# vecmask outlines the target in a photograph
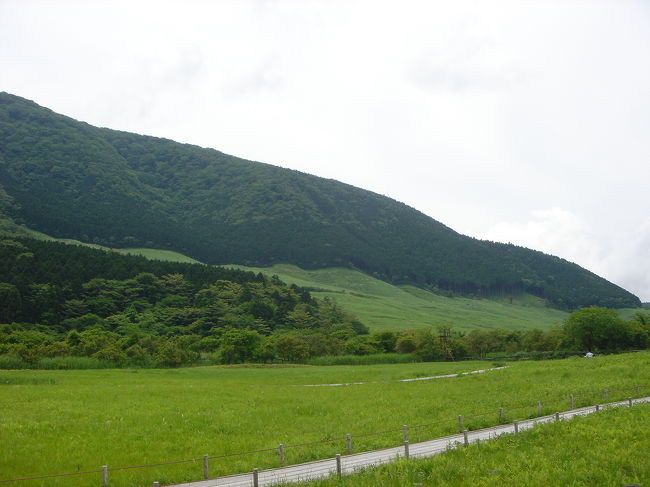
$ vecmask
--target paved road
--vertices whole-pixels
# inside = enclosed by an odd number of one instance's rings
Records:
[[[284,482],[292,482],[312,480],[337,474],[336,458],[328,459],[261,471],[258,472],[258,483],[260,487],[273,485]],[[353,473],[360,468],[389,462],[405,455],[405,445],[395,447],[349,455],[341,456],[341,469],[343,474]],[[463,433],[408,445],[409,457],[416,457],[421,458],[433,456],[464,443],[465,439]],[[246,473],[202,481],[179,484],[170,487],[253,487],[253,473]],[[515,423],[510,423],[480,430],[471,431],[466,434],[468,443],[495,438],[503,434],[515,432]],[[516,422],[519,431],[532,428],[537,424],[556,421],[556,414]],[[593,406],[570,410],[559,413],[559,419],[570,419],[576,416],[583,416],[593,413],[597,409]],[[599,406],[603,408],[619,407],[629,405],[628,401],[621,401]],[[650,402],[650,397],[632,399],[632,403],[643,403]]]

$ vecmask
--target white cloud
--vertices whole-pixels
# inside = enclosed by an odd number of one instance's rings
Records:
[[[508,242],[518,245],[532,248],[570,260],[643,297],[650,296],[650,275],[647,271],[650,267],[650,217],[643,222],[631,233],[620,234],[612,231],[608,228],[591,227],[587,221],[570,211],[557,207],[532,211],[528,220],[522,223],[510,222],[500,222],[490,227],[481,237],[495,241]]]
[[[532,211],[529,220],[523,223],[501,222],[492,226],[482,235],[489,240],[514,243],[518,245],[537,249],[550,254],[561,256],[588,267],[599,261],[601,252],[596,239],[585,221],[570,211],[556,207],[548,209]]]
[[[650,217],[646,217],[645,222],[640,222],[633,232],[628,234],[616,235],[609,242],[602,258],[598,265],[597,269],[602,269],[602,275],[608,276],[614,281],[636,294],[646,301],[650,301],[650,252]]]

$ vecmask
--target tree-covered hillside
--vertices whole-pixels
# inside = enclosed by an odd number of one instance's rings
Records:
[[[196,361],[201,353],[217,354],[216,361],[225,362],[284,360],[290,358],[334,354],[356,343],[354,338],[369,331],[358,320],[331,301],[314,299],[307,290],[285,284],[275,277],[199,264],[165,262],[73,245],[23,238],[4,238],[0,237],[0,354],[18,359],[23,363],[33,364],[42,358],[66,356],[81,356],[107,360],[117,364],[148,365],[179,365]]]
[[[640,303],[637,297],[571,262],[528,249],[473,239],[460,234],[416,210],[387,197],[337,182],[261,163],[247,161],[212,150],[161,139],[94,127],[58,114],[16,96],[0,92],[0,184],[14,201],[6,210],[31,227],[57,237],[65,237],[117,247],[151,247],[175,250],[207,263],[263,266],[285,262],[311,269],[335,266],[353,267],[392,283],[410,283],[426,288],[481,296],[526,291],[546,299],[553,305],[566,310],[588,305],[637,307]]]

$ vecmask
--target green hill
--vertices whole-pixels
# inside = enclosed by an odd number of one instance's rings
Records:
[[[96,244],[92,244],[73,239],[59,238],[55,238],[40,232],[23,227],[22,229],[26,236],[39,240],[54,241],[63,243],[83,246],[130,255],[139,255],[151,260],[155,260],[171,262],[190,263],[201,263],[197,260],[177,252],[169,250],[152,249],[142,248],[127,248],[117,249],[103,246]]]
[[[332,268],[316,270],[304,270],[292,265],[281,264],[266,268],[254,268],[235,266],[239,269],[277,275],[282,281],[308,289],[314,297],[329,298],[354,314],[373,331],[382,330],[395,330],[443,325],[451,326],[456,330],[468,331],[478,328],[491,329],[496,328],[513,329],[548,328],[563,321],[567,314],[559,310],[547,307],[544,301],[531,295],[523,294],[512,300],[475,299],[460,297],[452,298],[438,295],[416,287],[407,285],[396,286],[374,278],[355,270],[343,268]]]
[[[301,347],[298,359],[330,354],[341,354],[348,342],[368,333],[368,328],[333,302],[314,299],[307,291],[262,274],[201,264],[152,260],[139,256],[46,240],[3,235],[0,240],[0,368],[49,367],[54,359],[56,368],[86,366],[174,366],[197,363],[201,360],[223,363],[296,359],[297,334],[318,341],[311,348]],[[164,253],[167,258],[179,258]]]
[[[95,127],[55,113],[28,100],[0,92],[0,212],[47,234],[118,248],[143,247],[177,251],[208,264],[235,264],[264,267],[287,262],[305,269],[340,267],[355,269],[393,284],[414,286],[443,294],[511,297],[527,293],[542,298],[558,308],[569,309],[589,305],[636,307],[641,304],[636,296],[582,268],[562,259],[516,246],[477,240],[460,234],[416,210],[387,197],[337,182],[265,164],[243,160],[217,151],[161,139]]]
[[[323,299],[327,297],[358,317],[360,321],[372,331],[387,330],[398,330],[443,325],[451,326],[455,330],[469,331],[476,328],[530,329],[535,328],[545,329],[564,320],[568,313],[546,306],[544,300],[528,294],[523,294],[513,299],[474,299],[459,297],[452,298],[438,295],[412,286],[397,286],[372,277],[354,269],[334,268],[314,270],[304,270],[290,264],[279,264],[270,267],[256,268],[241,266],[228,266],[240,270],[265,274],[270,277],[277,276],[284,282],[309,290],[312,296]],[[194,259],[173,251],[141,248],[117,249],[120,253],[138,255],[155,260],[186,263],[197,263]],[[41,233],[29,230],[29,234],[36,238],[93,247],[98,246],[68,239],[56,239]],[[637,310],[620,310],[624,318],[630,319]],[[116,251],[116,249],[103,248],[108,251]]]

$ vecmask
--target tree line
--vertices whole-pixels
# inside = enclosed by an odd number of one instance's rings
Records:
[[[57,357],[88,357],[113,367],[172,367],[202,363],[226,364],[237,363],[305,363],[316,357],[349,355],[362,356],[373,355],[378,362],[387,354],[411,355],[414,361],[446,361],[539,355],[550,357],[590,351],[597,353],[644,349],[650,347],[650,314],[638,313],[629,321],[622,320],[613,309],[591,307],[576,311],[561,325],[549,330],[474,330],[468,333],[456,332],[444,327],[397,331],[380,331],[370,334],[345,324],[319,328],[285,327],[270,333],[255,328],[239,328],[231,325],[212,327],[205,333],[194,327],[181,333],[176,330],[162,333],[139,323],[122,323],[116,327],[117,316],[101,321],[94,315],[86,315],[72,322],[74,327],[68,331],[57,331],[18,323],[0,325],[0,364],[23,367],[38,366],[39,362]],[[324,312],[338,314],[342,311],[328,302]]]
[[[90,357],[119,365],[172,366],[195,363],[203,355],[208,355],[217,363],[233,363],[246,361],[291,360],[304,352],[313,355],[333,353],[358,335],[368,333],[368,329],[353,316],[329,300],[315,300],[309,292],[294,285],[286,285],[276,277],[203,265],[164,262],[77,246],[25,238],[0,240],[0,339],[0,353],[32,365],[45,358],[68,356]],[[293,333],[300,332],[306,352],[290,351]]]
[[[465,334],[445,327],[398,331],[381,331],[370,334],[367,327],[331,300],[317,300],[306,290],[260,274],[197,264],[165,262],[73,245],[14,236],[0,240],[0,366],[36,366],[44,360],[66,357],[82,357],[114,366],[177,366],[204,363],[280,362],[303,363],[316,357],[345,355],[410,354],[416,360],[458,360],[524,352],[615,351],[647,348],[650,344],[650,314],[638,311],[630,321],[623,320],[614,309],[592,307],[575,310],[563,324],[548,330],[475,330]]]
[[[491,330],[477,329],[467,333],[454,331],[445,327],[406,331],[398,333],[386,332],[379,332],[384,344],[392,344],[385,349],[402,353],[412,353],[426,360],[454,360],[470,358],[486,358],[496,356],[530,355],[540,352],[549,352],[550,357],[556,352],[559,357],[566,353],[603,352],[617,352],[650,348],[650,313],[639,311],[629,320],[623,320],[615,309],[596,307],[589,307],[577,310],[570,314],[564,322],[545,331],[540,329],[520,330],[495,329]]]

